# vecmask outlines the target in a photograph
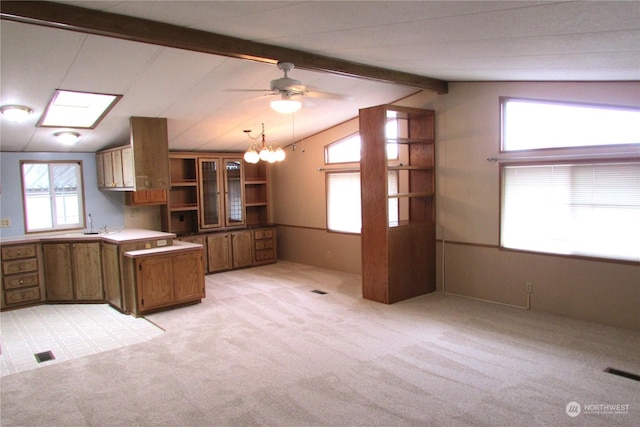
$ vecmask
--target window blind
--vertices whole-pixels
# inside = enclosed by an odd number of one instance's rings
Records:
[[[568,254],[640,261],[640,161],[627,162],[603,162],[564,164],[504,165],[501,169],[502,182],[501,207],[501,246],[508,248],[563,254]]]

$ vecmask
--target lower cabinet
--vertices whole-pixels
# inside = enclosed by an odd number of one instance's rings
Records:
[[[132,286],[135,303],[132,310],[133,315],[140,315],[147,312],[193,302],[199,302],[205,295],[204,273],[202,259],[202,246],[194,249],[171,253],[164,252],[152,253],[141,251],[128,252],[126,256],[131,257],[131,276],[128,281]]]
[[[42,275],[40,245],[33,243],[25,244],[3,245],[1,249],[2,268],[0,270],[0,275],[2,284],[1,301],[1,308],[17,307],[41,302],[44,294]]]
[[[92,301],[103,300],[104,296],[102,276],[100,242],[88,242],[86,243],[46,243],[42,244],[45,281],[48,301]]]
[[[211,273],[251,266],[253,264],[252,249],[252,235],[250,230],[244,230],[235,232],[215,233],[207,235],[208,272]]]

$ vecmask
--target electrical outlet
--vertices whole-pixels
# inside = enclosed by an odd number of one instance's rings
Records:
[[[8,218],[2,218],[0,221],[0,228],[6,228],[11,227],[11,220]]]
[[[533,292],[533,282],[529,281],[528,280],[525,284],[525,289],[528,294],[532,294]]]

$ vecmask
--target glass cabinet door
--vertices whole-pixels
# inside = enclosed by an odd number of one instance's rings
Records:
[[[226,226],[241,226],[245,224],[244,205],[244,186],[242,168],[242,159],[224,159],[225,198],[226,208]]]
[[[220,227],[221,223],[220,207],[222,201],[220,191],[221,187],[220,174],[220,160],[216,158],[208,159],[202,158],[198,160],[200,176],[200,229]]]

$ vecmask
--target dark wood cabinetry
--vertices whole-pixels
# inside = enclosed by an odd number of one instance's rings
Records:
[[[386,105],[360,110],[361,162],[362,241],[362,258],[363,294],[364,298],[388,304],[435,291],[435,111]],[[390,159],[388,152],[398,152]],[[390,144],[395,149],[388,151]]]
[[[89,242],[85,243],[46,243],[42,245],[46,288],[48,301],[98,301],[104,298],[103,292],[101,252],[99,242]]]
[[[151,311],[183,304],[200,302],[205,296],[204,274],[202,260],[202,247],[194,245],[172,253],[149,250],[132,251],[125,253],[126,257],[130,258],[128,271],[130,275],[126,280],[132,284],[133,298],[132,313],[137,316]],[[189,245],[187,242],[182,245]]]
[[[166,118],[130,117],[130,142],[126,145],[101,151],[96,154],[96,166],[98,186],[101,190],[124,191],[133,191],[163,189],[169,189],[169,167],[167,123]]]
[[[15,307],[37,303],[41,301],[44,294],[43,289],[42,270],[40,266],[40,246],[34,243],[27,243],[29,244],[3,245],[1,249],[2,266],[0,274],[2,285],[2,293],[1,304],[2,308]]]

